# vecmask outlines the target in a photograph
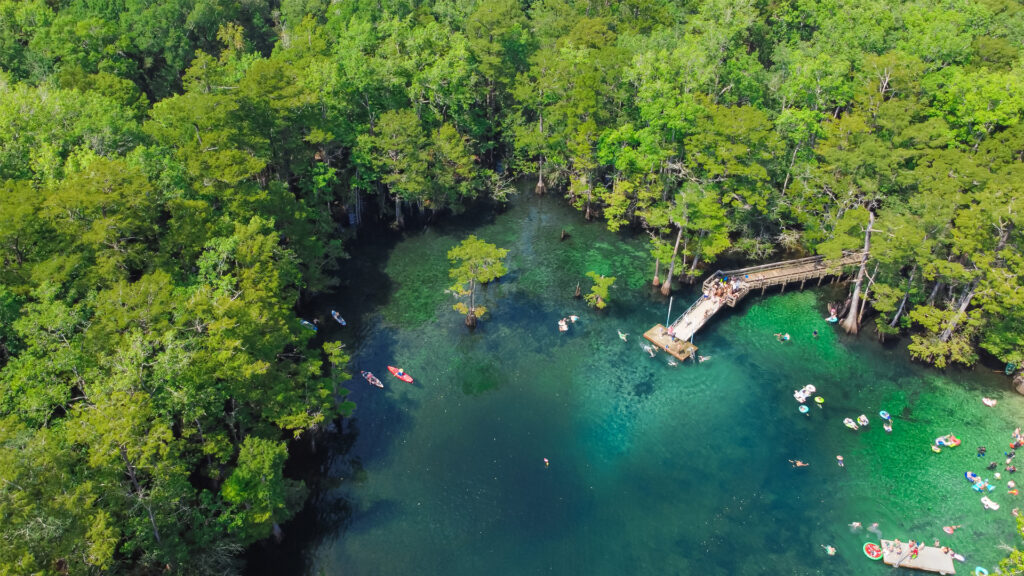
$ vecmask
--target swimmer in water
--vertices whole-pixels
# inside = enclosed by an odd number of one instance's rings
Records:
[[[850,523],[849,526],[851,529],[851,531],[855,531],[861,528],[863,523],[859,522],[855,522],[857,521]]]
[[[866,530],[875,534],[880,538],[881,538],[882,534],[878,527],[880,525],[876,522],[870,525]]]
[[[830,545],[821,545],[822,548],[826,551],[829,556],[834,556],[836,553],[836,548]]]
[[[543,461],[546,468],[549,467],[549,461],[547,458],[543,458]]]
[[[706,356],[698,355],[698,361],[701,363],[705,361],[710,359],[711,357],[710,355]]]
[[[791,462],[792,466],[795,467],[804,467],[809,466],[809,463],[804,462],[800,460],[794,460],[790,459],[789,462]]]
[[[845,464],[843,456],[839,455],[837,455],[836,460],[837,458],[837,463],[839,467],[844,468]],[[858,528],[859,526],[860,528],[860,523],[858,522],[853,523],[856,524]],[[852,523],[851,526],[853,526]]]

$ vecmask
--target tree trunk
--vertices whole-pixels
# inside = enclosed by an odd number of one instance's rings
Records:
[[[693,284],[695,280],[696,276],[695,272],[698,265],[700,261],[702,253],[701,247],[702,246],[698,245],[693,261],[690,267],[690,274],[687,275],[687,281],[689,284]],[[703,232],[701,235],[703,236]]]
[[[475,279],[470,279],[470,304],[468,313],[465,320],[466,326],[472,329],[476,327],[478,319],[475,313]]]
[[[791,161],[787,169],[785,177],[783,186],[781,191],[781,195],[784,196],[788,187],[790,181],[792,168],[795,164],[795,158],[801,147],[799,143],[794,149],[791,159]]]
[[[908,286],[902,299],[897,311],[889,325],[891,327],[895,328],[899,318],[900,318],[905,308],[916,272],[917,265],[915,264],[910,274],[908,281]]]
[[[947,342],[956,328],[962,316],[973,298],[973,297],[979,279],[975,279],[967,288],[961,298],[959,306],[957,311],[941,334],[939,338],[941,342]]]
[[[678,230],[668,271],[667,279],[661,288],[661,293],[666,296],[671,292],[671,283],[674,272],[675,264],[680,242],[681,240],[683,231],[681,226],[678,226]]]
[[[661,282],[660,277],[660,259],[656,258],[655,265],[655,271],[654,276],[652,282],[652,286],[656,288],[660,286]]]
[[[396,195],[395,200],[395,227],[402,227],[404,224],[404,218],[402,214],[402,209],[401,198]]]
[[[869,222],[865,232],[864,251],[858,271],[848,314],[842,324],[844,329],[847,333],[854,334],[859,333],[859,324],[858,320],[859,312],[861,285],[866,273],[866,265],[869,258],[870,242],[870,237],[875,217],[873,213],[869,209]]]
[[[927,301],[927,306],[933,306],[938,293],[943,285],[943,282],[939,281],[935,285]]]
[[[869,296],[870,290],[873,285],[875,276],[877,275],[879,265],[876,262],[876,266],[873,272],[869,277],[867,286],[866,286],[863,298],[864,304],[860,307],[860,311],[858,315],[858,324],[862,323],[862,319],[866,308],[866,305],[869,300]]]
[[[151,506],[145,502],[144,495],[140,484],[138,481],[135,468],[128,458],[127,451],[124,446],[120,446],[120,453],[136,497],[141,505],[146,509],[152,527],[155,540],[159,544],[161,541],[159,532]]]
[[[546,189],[543,179],[543,156],[541,156],[538,161],[538,182],[535,189],[535,193],[540,195],[545,193]]]

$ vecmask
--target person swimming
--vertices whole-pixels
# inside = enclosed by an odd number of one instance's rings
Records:
[[[801,467],[805,467],[809,466],[809,463],[804,462],[800,460],[796,460],[790,459],[789,462],[792,462],[791,463],[794,468]]]
[[[843,456],[839,455],[836,456],[837,461],[837,465],[842,468],[844,468],[845,464]],[[852,523],[858,525],[857,526],[857,527],[861,527],[859,522],[854,522],[856,523]]]
[[[698,361],[702,363],[703,362],[710,359],[711,357],[710,355],[706,356],[704,356],[698,355]]]
[[[877,522],[870,525],[867,529],[867,531],[877,535],[880,539],[882,537],[882,533]]]
[[[836,548],[830,545],[821,545],[821,546],[826,552],[829,556],[834,556],[837,552]]]
[[[546,468],[549,467],[550,462],[549,462],[548,458],[543,458],[543,461]]]
[[[851,531],[855,531],[863,527],[861,522],[854,521],[856,522],[852,522],[848,525],[851,529]]]

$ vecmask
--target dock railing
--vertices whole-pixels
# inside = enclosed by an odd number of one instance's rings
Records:
[[[669,326],[669,330],[673,332],[678,323],[683,319],[700,304],[702,299],[703,299],[703,295],[701,295],[684,311],[680,314],[677,317]]]
[[[826,270],[834,270],[846,265],[851,265],[854,259],[862,256],[863,251],[845,251],[840,259],[827,260],[824,255],[820,255],[759,265],[738,269],[724,271],[718,270],[705,279],[701,286],[705,292],[717,281],[728,277],[739,277],[752,288],[761,286],[761,280],[742,278],[746,276],[755,275],[773,271],[790,269],[799,271],[809,265],[814,266],[814,272],[806,271],[799,273],[794,273],[793,276],[799,276],[805,274],[809,277],[818,277],[822,268]],[[819,267],[818,264],[825,264]]]

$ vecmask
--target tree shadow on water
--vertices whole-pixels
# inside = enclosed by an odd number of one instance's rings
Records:
[[[339,488],[346,477],[333,474],[339,455],[343,457],[354,446],[359,430],[344,425],[345,420],[339,420],[318,436],[315,444],[319,449],[313,450],[314,442],[305,440],[292,443],[285,472],[288,477],[302,479],[309,490],[309,495],[302,509],[290,520],[282,524],[283,539],[279,542],[269,538],[252,545],[245,553],[245,575],[250,576],[267,576],[281,574],[308,574],[311,553],[326,539],[335,537],[346,529],[354,512],[351,503],[339,493]]]

